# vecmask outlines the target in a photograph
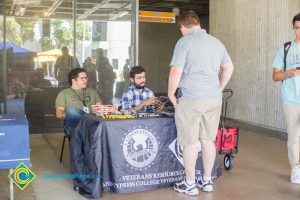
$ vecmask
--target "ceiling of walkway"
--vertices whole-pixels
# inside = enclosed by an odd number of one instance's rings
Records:
[[[39,18],[49,18],[72,19],[73,5],[74,0],[6,0],[6,15],[9,16],[26,17],[30,18],[34,17]],[[131,4],[131,0],[76,0],[76,14],[78,19],[87,20],[107,21],[108,20],[130,20]],[[173,8],[178,8],[182,11],[191,9],[196,11],[200,17],[208,15],[209,9],[209,0],[139,0],[140,10],[172,12]],[[2,14],[4,5],[3,0],[0,0],[0,14]]]
[[[148,10],[164,12],[172,12],[173,8],[179,8],[180,11],[190,10],[194,10],[199,16],[208,16],[209,12],[209,0],[140,0],[140,10]]]

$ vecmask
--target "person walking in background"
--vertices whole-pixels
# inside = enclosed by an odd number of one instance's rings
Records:
[[[291,172],[290,181],[296,184],[300,184],[300,169],[299,156],[300,148],[299,150],[300,124],[300,13],[293,17],[292,23],[295,37],[294,40],[283,45],[278,49],[276,56],[273,63],[273,76],[272,74],[273,81],[282,81],[281,90],[281,98],[283,105],[283,109],[286,123],[287,127],[288,139],[287,144],[288,152],[288,156],[291,167]]]
[[[207,193],[213,191],[213,184],[211,176],[212,170],[215,162],[216,152],[215,142],[220,117],[222,101],[222,92],[231,77],[234,67],[224,45],[216,38],[206,33],[205,29],[201,29],[199,18],[194,11],[186,11],[181,14],[178,21],[182,35],[176,45],[170,65],[170,71],[168,85],[168,96],[175,108],[175,121],[177,129],[177,144],[183,147],[183,156],[186,178],[180,182],[174,184],[175,191],[192,195],[198,195],[198,190],[197,186]],[[200,139],[201,145],[204,173],[199,177],[195,177],[195,170],[198,153],[197,143]],[[176,100],[175,91],[179,86],[182,94],[180,98]],[[219,74],[221,68],[220,78]]]
[[[55,77],[58,82],[59,86],[67,86],[68,84],[68,79],[67,81],[68,74],[72,68],[80,67],[80,66],[77,59],[75,58],[76,59],[75,63],[76,61],[75,67],[74,65],[73,56],[69,55],[69,52],[68,47],[64,46],[61,48],[62,56],[58,57],[55,64],[54,69],[54,75]]]
[[[109,105],[107,104],[112,104],[113,92],[114,80],[116,79],[116,75],[107,57],[105,55],[104,57],[104,52],[102,48],[98,48],[97,50],[96,65],[96,69],[98,72],[98,79],[100,83],[100,87],[102,87],[101,96],[103,103],[104,104]]]
[[[92,63],[92,59],[91,57],[87,57],[83,64],[83,68],[85,68],[87,72],[87,75],[89,79],[88,78],[88,83],[89,87],[95,89],[96,91],[97,79],[96,67],[94,63]]]
[[[129,63],[129,59],[126,59],[126,62],[124,66],[123,67],[123,75],[125,84],[124,87],[125,90],[128,88],[131,83],[130,78],[130,72]]]

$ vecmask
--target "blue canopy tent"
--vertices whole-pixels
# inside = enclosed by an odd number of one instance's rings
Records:
[[[34,68],[34,63],[33,58],[37,56],[37,53],[27,49],[21,47],[11,42],[6,42],[7,56],[7,62],[8,66],[12,71],[27,70],[33,70]],[[3,43],[0,43],[0,50],[3,50]]]

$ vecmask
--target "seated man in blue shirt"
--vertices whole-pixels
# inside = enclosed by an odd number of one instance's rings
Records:
[[[131,68],[130,75],[130,79],[132,83],[125,91],[122,96],[122,109],[127,110],[134,110],[138,111],[147,112],[147,106],[155,105],[157,102],[153,92],[149,89],[145,87],[145,80],[146,82],[145,73],[145,69],[140,66],[136,66]]]

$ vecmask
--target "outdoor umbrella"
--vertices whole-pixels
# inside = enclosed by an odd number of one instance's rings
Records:
[[[43,52],[41,52],[37,53],[37,57],[34,58],[34,61],[37,62],[52,62],[56,61],[57,58],[62,55],[61,50],[59,49],[53,49]]]

